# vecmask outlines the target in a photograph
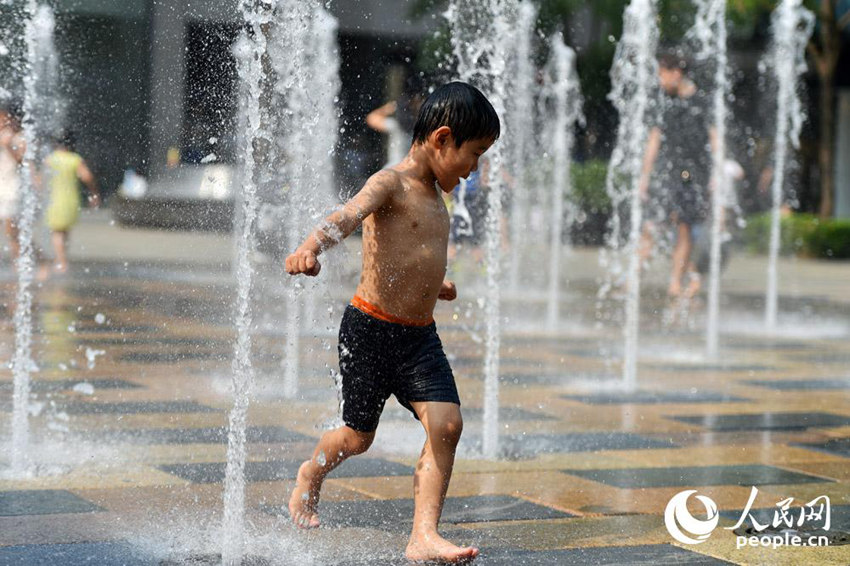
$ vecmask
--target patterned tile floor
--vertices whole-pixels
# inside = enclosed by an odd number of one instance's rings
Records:
[[[441,305],[437,322],[454,367],[464,406],[466,425],[442,526],[448,538],[482,547],[481,564],[849,564],[850,546],[839,545],[850,526],[850,333],[768,337],[725,330],[719,360],[704,360],[700,333],[685,324],[671,329],[655,322],[662,307],[650,292],[645,303],[637,392],[624,391],[618,379],[619,328],[594,325],[590,282],[571,286],[561,306],[572,322],[553,333],[539,330],[540,301],[524,304],[506,297],[506,332],[501,343],[501,458],[492,461],[481,458],[483,328],[473,290],[455,306]],[[121,271],[121,263],[80,263],[72,276],[48,281],[35,290],[35,327],[31,454],[33,468],[28,477],[14,477],[8,472],[12,372],[0,368],[0,564],[212,564],[218,561],[233,328],[230,321],[232,291],[226,272],[197,273],[164,266]],[[247,482],[248,564],[399,565],[412,512],[412,472],[423,436],[416,422],[395,401],[389,401],[372,451],[345,464],[327,480],[321,509],[327,527],[311,533],[297,533],[286,520],[286,503],[298,462],[308,455],[315,440],[336,418],[337,401],[331,371],[336,365],[334,330],[343,304],[342,294],[330,303],[334,308],[320,333],[302,336],[299,396],[291,401],[281,394],[284,296],[267,273],[258,286],[253,358],[257,376],[249,417]],[[737,548],[733,527],[754,486],[759,489],[752,507],[762,522],[782,499],[793,498],[792,509],[825,494],[831,500],[833,546],[825,548]],[[666,502],[686,488],[713,499],[720,511],[719,525],[705,542],[691,546],[675,541],[664,527]],[[814,326],[824,313],[848,319],[848,303],[801,297],[783,307],[805,306]],[[757,300],[729,294],[723,310],[759,316]],[[0,360],[9,360],[15,344],[9,317],[0,322]],[[14,285],[7,273],[0,300],[11,313]],[[706,513],[693,496],[687,506],[697,518]]]

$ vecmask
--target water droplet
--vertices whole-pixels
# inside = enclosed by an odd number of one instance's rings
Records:
[[[97,313],[94,318],[95,322],[99,325],[104,323],[106,319],[105,315],[101,313]]]

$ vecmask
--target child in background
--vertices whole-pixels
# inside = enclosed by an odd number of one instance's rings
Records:
[[[19,254],[17,221],[20,185],[20,165],[23,160],[25,149],[25,145],[21,129],[19,112],[14,107],[8,107],[0,108],[0,221],[3,225],[3,229],[8,239],[8,247],[13,265]]]
[[[81,206],[79,183],[82,182],[88,190],[88,203],[95,208],[99,207],[100,195],[96,181],[91,171],[82,157],[74,151],[74,135],[70,132],[65,132],[55,140],[55,149],[45,160],[45,170],[47,185],[50,191],[46,215],[46,222],[51,231],[51,239],[55,254],[54,270],[58,273],[64,273],[68,270],[67,249],[69,231],[78,219]]]

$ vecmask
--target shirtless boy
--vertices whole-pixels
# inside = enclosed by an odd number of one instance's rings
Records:
[[[436,89],[422,105],[414,129],[412,146],[402,162],[376,173],[342,209],[329,216],[285,261],[288,274],[318,275],[321,266],[316,257],[363,225],[363,261],[361,278],[353,299],[342,317],[339,339],[344,425],[321,436],[311,459],[301,465],[288,508],[297,526],[309,528],[320,526],[317,509],[322,482],[328,473],[350,456],[364,453],[371,445],[385,401],[392,394],[422,423],[427,436],[414,476],[414,519],[406,556],[410,561],[455,563],[473,560],[479,554],[478,548],[456,546],[439,535],[437,529],[462,428],[460,402],[453,376],[434,325],[433,313],[437,300],[455,300],[456,286],[445,279],[450,220],[440,191],[448,192],[478,167],[479,158],[500,135],[500,122],[495,110],[480,91],[465,83],[453,82]]]

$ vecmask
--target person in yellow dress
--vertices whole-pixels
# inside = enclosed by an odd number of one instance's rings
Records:
[[[74,135],[70,132],[64,132],[56,140],[54,149],[45,159],[45,175],[49,192],[49,198],[45,216],[47,225],[51,231],[51,239],[55,254],[54,270],[58,273],[64,273],[68,270],[67,249],[68,237],[71,227],[77,222],[82,204],[79,187],[81,181],[88,190],[88,203],[96,209],[100,203],[100,193],[94,176],[83,158],[74,151]]]

